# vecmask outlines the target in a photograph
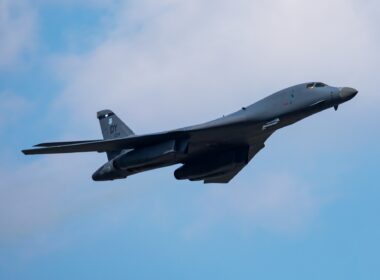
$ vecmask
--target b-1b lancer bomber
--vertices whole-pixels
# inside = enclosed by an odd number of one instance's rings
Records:
[[[358,91],[352,88],[344,87],[332,87],[320,82],[314,82],[297,85],[277,92],[253,104],[227,116],[205,123],[184,128],[159,133],[143,135],[137,135],[110,110],[104,110],[97,113],[103,136],[103,140],[44,143],[36,145],[34,149],[22,150],[25,155],[64,153],[89,152],[105,152],[109,160],[92,175],[94,181],[103,181],[121,179],[145,171],[177,164],[182,164],[174,173],[175,178],[180,180],[203,181],[207,183],[227,183],[239,173],[265,145],[265,141],[277,130],[292,124],[321,111],[330,108],[337,110],[339,105],[351,99],[357,95]]]

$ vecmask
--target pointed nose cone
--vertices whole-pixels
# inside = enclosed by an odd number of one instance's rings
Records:
[[[346,100],[346,101],[351,99],[357,95],[358,91],[356,89],[347,87],[345,87],[341,89],[340,93],[340,97],[345,100]]]
[[[93,181],[101,181],[101,177],[99,173],[97,172],[95,172],[92,176]]]

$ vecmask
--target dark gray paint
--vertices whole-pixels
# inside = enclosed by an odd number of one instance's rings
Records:
[[[265,142],[276,130],[294,123],[304,118],[331,107],[337,109],[339,105],[351,99],[359,92],[355,89],[346,87],[342,88],[328,86],[321,83],[305,83],[282,90],[263,99],[239,111],[224,117],[202,124],[160,133],[137,136],[110,110],[99,111],[97,115],[100,123],[104,140],[45,143],[36,145],[37,149],[23,150],[25,155],[38,154],[69,153],[94,151],[107,153],[109,161],[96,171],[92,176],[95,181],[111,180],[125,178],[136,173],[180,163],[183,164],[174,174],[177,179],[188,179],[194,181],[202,180],[206,183],[227,183],[265,146]]]

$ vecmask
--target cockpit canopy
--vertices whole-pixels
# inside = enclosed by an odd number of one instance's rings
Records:
[[[315,82],[311,83],[309,83],[305,86],[309,89],[318,88],[326,87],[327,85],[321,82]]]

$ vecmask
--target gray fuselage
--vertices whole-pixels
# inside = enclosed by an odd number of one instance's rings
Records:
[[[121,179],[140,172],[176,164],[183,164],[175,171],[174,176],[179,180],[203,181],[207,183],[228,183],[265,146],[265,141],[277,130],[323,110],[334,107],[336,111],[339,105],[351,99],[359,92],[355,89],[345,87],[339,88],[316,82],[297,85],[280,91],[234,113],[218,119],[202,124],[154,134],[137,135],[110,110],[102,110],[97,113],[103,136],[103,140],[96,140],[44,143],[38,144],[35,149],[22,150],[24,154],[30,155],[35,154],[71,153],[84,152],[105,152],[109,160],[93,174],[93,180],[98,181]]]
[[[337,108],[342,103],[354,97],[358,92],[353,88],[341,88],[328,86],[322,83],[306,83],[284,89],[269,96],[253,104],[227,116],[206,123],[162,133],[169,136],[166,141],[164,136],[161,144],[127,150],[114,160],[107,163],[94,174],[94,180],[108,180],[114,176],[124,178],[136,173],[180,163],[184,164],[184,167],[191,166],[194,171],[205,162],[207,166],[211,166],[208,174],[208,168],[204,168],[193,176],[189,175],[180,175],[184,172],[176,172],[176,179],[202,180],[215,176],[215,170],[220,170],[219,166],[231,168],[231,163],[236,164],[235,160],[224,159],[224,154],[228,154],[231,150],[236,152],[230,157],[235,158],[239,156],[244,159],[241,164],[246,164],[264,145],[265,140],[275,131],[323,110],[333,107]],[[222,162],[218,165],[214,165],[214,162]],[[208,163],[211,157],[213,162]],[[177,146],[185,147],[183,149]]]

